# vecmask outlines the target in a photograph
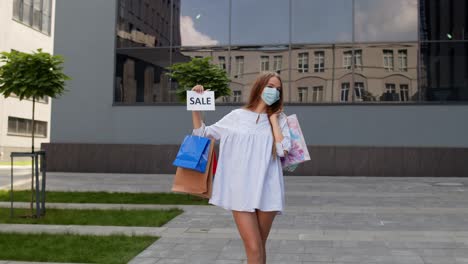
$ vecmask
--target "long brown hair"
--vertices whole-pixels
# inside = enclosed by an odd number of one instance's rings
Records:
[[[264,89],[268,84],[270,78],[275,77],[279,80],[281,85],[280,89],[280,99],[272,105],[266,107],[266,112],[269,118],[274,113],[278,111],[283,108],[283,83],[281,78],[279,74],[275,72],[262,72],[256,79],[253,84],[251,90],[248,102],[244,107],[245,108],[254,111],[261,99],[261,95]],[[273,138],[273,143],[272,152],[273,158],[276,159],[276,150],[275,141]],[[272,131],[273,136],[273,128],[270,119],[269,120]]]

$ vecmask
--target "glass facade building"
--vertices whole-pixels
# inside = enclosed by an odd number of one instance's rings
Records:
[[[275,71],[281,74],[284,83],[286,103],[296,104],[359,103],[417,103],[434,101],[455,102],[468,101],[468,47],[467,43],[468,3],[463,0],[254,0],[117,0],[115,80],[114,89],[114,103],[118,105],[175,103],[177,83],[166,76],[167,67],[175,63],[188,61],[193,57],[210,57],[212,62],[225,70],[230,80],[231,96],[219,98],[219,104],[243,103],[247,100],[252,82],[260,71]]]
[[[253,79],[262,71],[275,71],[281,73],[286,104],[285,113],[297,115],[312,158],[297,169],[294,175],[389,176],[467,176],[468,138],[468,123],[462,121],[468,116],[467,0],[113,0],[81,0],[77,1],[56,1],[54,30],[54,53],[66,57],[65,72],[73,78],[67,84],[68,93],[53,101],[50,139],[52,143],[43,145],[48,151],[48,168],[52,171],[77,171],[131,173],[174,173],[172,162],[185,135],[192,132],[193,123],[185,105],[176,101],[175,93],[179,83],[168,78],[167,67],[179,62],[186,62],[195,57],[211,57],[211,63],[226,71],[232,95],[217,99],[216,111],[204,112],[205,124],[212,124],[247,101]]]

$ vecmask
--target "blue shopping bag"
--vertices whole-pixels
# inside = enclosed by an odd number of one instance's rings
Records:
[[[191,135],[187,135],[181,145],[175,160],[174,159],[173,165],[175,166],[193,170],[204,173],[208,162],[210,146],[210,140],[209,138]]]

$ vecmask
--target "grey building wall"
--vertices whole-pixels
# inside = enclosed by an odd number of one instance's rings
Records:
[[[116,2],[107,0],[77,0],[57,1],[54,53],[63,55],[66,59],[65,72],[73,78],[67,85],[68,92],[60,98],[52,101],[51,143],[137,144],[162,144],[176,145],[180,143],[184,135],[191,132],[191,116],[182,105],[138,106],[113,106],[113,93],[115,26]],[[466,119],[468,112],[468,105],[381,105],[290,105],[285,112],[298,114],[307,142],[310,146],[355,146],[374,147],[378,146],[391,147],[468,147],[468,123]],[[207,123],[212,123],[237,106],[218,106],[216,112],[206,112]]]
[[[115,24],[116,2],[107,0],[86,0],[74,1],[57,1],[55,44],[55,54],[62,54],[66,59],[65,72],[73,78],[68,84],[66,94],[52,103],[52,115],[51,142],[140,144],[178,144],[185,133],[190,133],[191,123],[191,116],[184,106],[113,106],[113,93]],[[340,105],[331,105],[320,105],[288,106],[285,112],[298,114],[308,144],[313,145],[354,146],[405,146],[428,147],[468,147],[468,123],[465,119],[468,115],[468,105]],[[237,106],[218,106],[217,111],[205,113],[208,123],[212,123]]]

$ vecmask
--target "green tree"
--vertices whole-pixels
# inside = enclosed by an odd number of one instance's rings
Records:
[[[48,53],[42,51],[42,49],[38,49],[37,52],[30,53],[26,53],[13,50],[10,52],[1,52],[0,61],[3,65],[0,68],[0,93],[7,99],[12,93],[19,97],[19,100],[28,99],[32,99],[33,103],[32,125],[34,128],[35,101],[41,98],[50,97],[54,98],[59,95],[63,94],[65,87],[65,81],[71,78],[64,74],[62,65],[64,61],[62,57],[58,56],[54,56]],[[34,152],[34,129],[32,129],[32,152]]]
[[[54,98],[59,95],[63,94],[65,90],[65,81],[71,79],[63,73],[63,58],[59,56],[54,56],[39,49],[35,52],[31,53],[26,53],[13,50],[10,52],[2,52],[0,56],[0,93],[7,99],[12,93],[19,97],[19,100],[28,99],[32,99],[32,127],[31,131],[32,135],[32,153],[34,153],[34,135],[36,130],[35,121],[35,103],[37,99],[48,97]],[[32,207],[33,196],[31,199],[31,211]],[[33,184],[31,188],[33,193]]]
[[[175,91],[180,102],[186,102],[186,91],[191,89],[194,86],[198,84],[203,85],[206,91],[208,89],[215,92],[215,98],[231,95],[231,91],[228,85],[230,80],[227,76],[225,71],[219,67],[210,63],[211,57],[206,57],[204,58],[193,58],[188,62],[178,63],[166,68],[170,71],[167,75],[178,82],[179,88]]]

